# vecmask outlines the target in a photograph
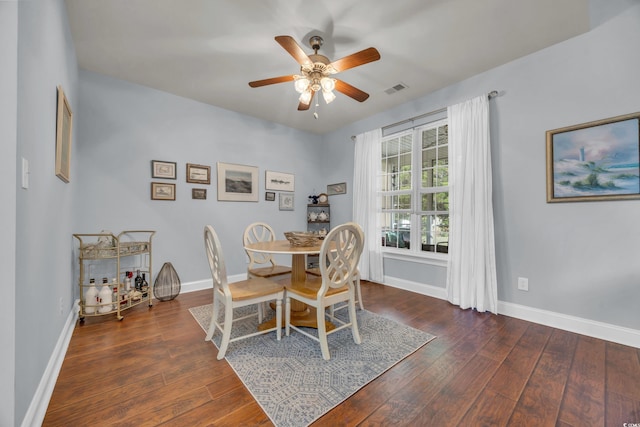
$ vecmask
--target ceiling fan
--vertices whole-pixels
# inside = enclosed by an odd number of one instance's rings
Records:
[[[291,36],[276,36],[275,40],[300,64],[300,75],[289,75],[249,82],[249,86],[254,88],[273,84],[294,81],[296,91],[301,94],[299,100],[298,110],[308,110],[315,93],[321,91],[327,104],[335,99],[334,89],[360,102],[365,101],[370,95],[341,80],[330,77],[334,74],[380,59],[380,55],[376,48],[371,47],[332,62],[325,56],[317,53],[324,41],[321,36],[312,36],[309,40],[309,44],[314,51],[313,55],[307,55],[296,41]]]

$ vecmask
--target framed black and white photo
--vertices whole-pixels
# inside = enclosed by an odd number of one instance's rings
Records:
[[[265,200],[268,201],[275,201],[275,192],[265,192]]]
[[[218,201],[249,201],[258,202],[258,167],[217,162],[217,175]]]
[[[192,199],[202,200],[206,200],[207,192],[207,190],[203,188],[193,188],[192,191]]]

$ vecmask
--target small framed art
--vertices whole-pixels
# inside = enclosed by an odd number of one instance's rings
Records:
[[[279,210],[288,211],[293,211],[294,209],[294,194],[292,193],[279,193]]]
[[[265,192],[265,200],[268,201],[275,201],[275,192]]]
[[[161,161],[155,160],[151,160],[152,174],[152,178],[167,179],[176,179],[176,162]]]
[[[203,188],[193,188],[192,191],[192,199],[203,200],[207,199],[207,190]]]
[[[265,190],[271,190],[293,192],[295,188],[295,176],[292,174],[280,172],[269,171],[265,171]]]
[[[210,166],[194,164],[187,163],[186,168],[186,181],[189,183],[210,184],[210,178],[211,170]]]
[[[331,184],[327,185],[327,195],[333,195],[346,194],[347,190],[347,186],[346,182],[342,182],[342,183]]]
[[[151,200],[164,200],[175,201],[176,199],[175,184],[166,183],[160,182],[151,182]]]

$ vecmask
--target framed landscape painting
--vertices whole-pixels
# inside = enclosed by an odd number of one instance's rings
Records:
[[[218,190],[218,201],[258,201],[258,167],[232,164],[217,162],[217,174],[218,180],[217,184]]]
[[[636,199],[640,198],[640,113],[636,113],[557,129],[546,132],[547,166],[547,202],[563,202]]]

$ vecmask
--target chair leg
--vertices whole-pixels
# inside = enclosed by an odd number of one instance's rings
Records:
[[[224,358],[230,339],[231,332],[233,320],[233,308],[231,304],[225,304],[225,316],[223,329],[223,333],[220,348],[217,357],[218,361]]]
[[[214,293],[214,295],[211,320],[205,340],[206,341],[212,340],[214,333],[215,335],[216,328],[216,324],[217,318],[219,314],[219,304],[217,298]]]
[[[357,321],[355,303],[352,297],[349,302],[348,306],[351,326],[352,334],[355,344],[361,344],[361,338],[359,332]]]
[[[286,296],[285,309],[285,332],[286,336],[290,336],[290,322],[291,308],[291,304],[290,297]]]
[[[325,320],[324,316],[325,310],[321,308],[317,308],[316,313],[317,311],[317,331],[321,349],[322,355],[324,360],[330,360],[330,354],[328,346],[326,328]]]
[[[360,278],[359,274],[356,279],[355,286],[356,293],[357,299],[360,309],[360,310],[364,310],[362,298],[361,293]]]
[[[276,330],[277,340],[280,341],[282,332],[281,330],[282,328],[282,299],[277,299],[276,302]]]

